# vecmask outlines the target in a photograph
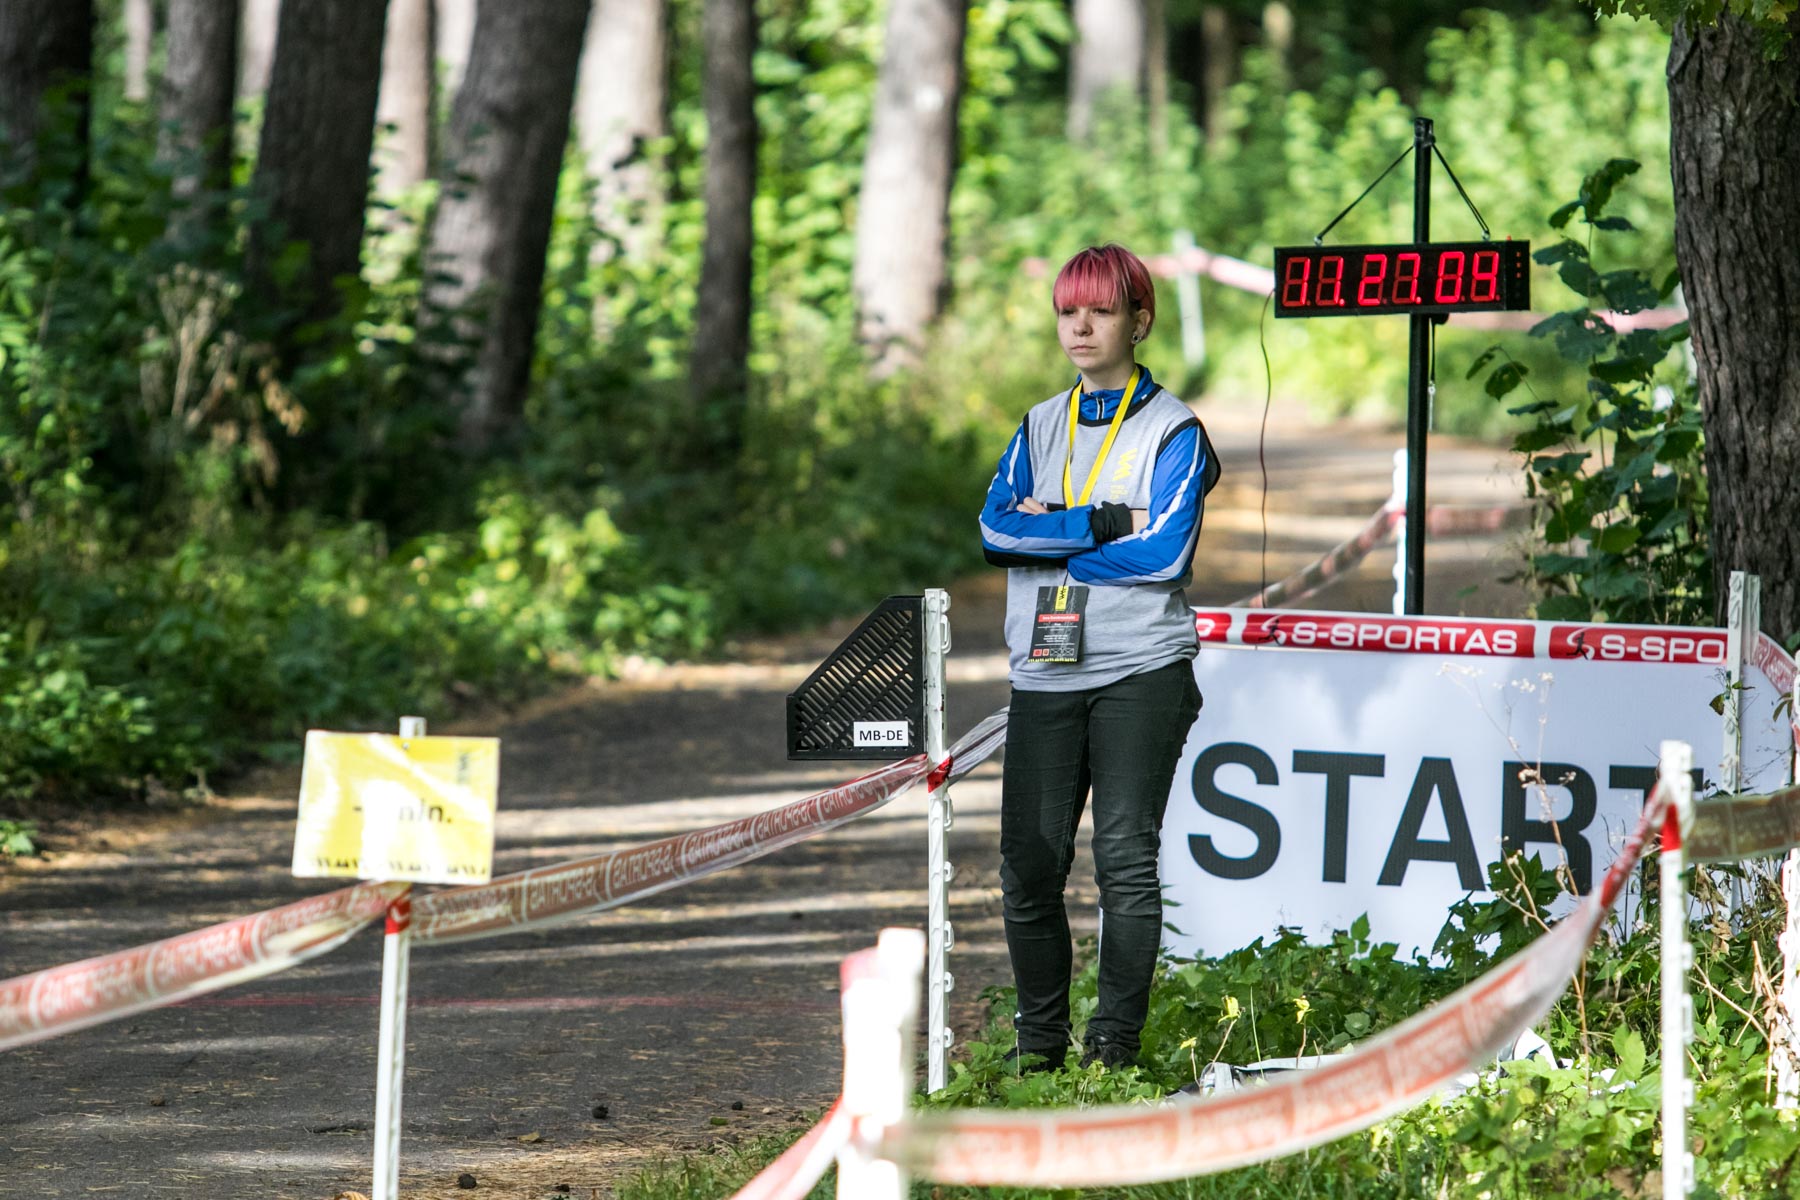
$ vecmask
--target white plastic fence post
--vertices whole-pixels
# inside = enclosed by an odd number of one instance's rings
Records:
[[[1744,787],[1742,765],[1745,668],[1760,628],[1760,576],[1734,570],[1730,576],[1728,603],[1727,680],[1728,685],[1722,723],[1724,742],[1720,787],[1725,794],[1738,794]],[[1728,910],[1734,917],[1747,904],[1750,894],[1749,880],[1733,875],[1726,883]],[[1748,863],[1749,871],[1758,872],[1759,863]]]
[[[1686,981],[1693,956],[1688,939],[1686,894],[1683,877],[1685,862],[1682,840],[1692,816],[1691,746],[1683,742],[1663,741],[1659,757],[1659,784],[1670,801],[1664,817],[1660,862],[1661,906],[1661,1011],[1662,1171],[1664,1200],[1682,1200],[1693,1188],[1693,1157],[1687,1145],[1686,1118],[1692,1095],[1685,1069],[1687,1050],[1692,1031],[1693,1008]]]
[[[1176,284],[1183,360],[1187,368],[1194,369],[1203,365],[1206,357],[1202,297],[1198,273],[1186,265],[1187,256],[1197,248],[1192,232],[1186,229],[1177,229],[1172,237],[1177,263]]]
[[[1391,610],[1394,615],[1404,615],[1405,575],[1408,530],[1405,509],[1408,477],[1406,449],[1401,448],[1393,453],[1394,468],[1391,493],[1387,504],[1399,510],[1395,525],[1395,560],[1393,570],[1394,588]]]
[[[925,940],[916,929],[884,929],[878,937],[874,971],[846,962],[843,995],[844,1076],[840,1103],[853,1125],[848,1145],[838,1154],[837,1196],[842,1200],[906,1200],[909,1182],[898,1164],[875,1156],[884,1132],[906,1116],[912,1078],[912,1035],[918,1012],[918,986],[926,950]]]
[[[947,859],[947,832],[955,822],[947,780],[930,793],[927,808],[928,857],[927,1090],[940,1090],[947,1081],[947,1056],[953,1037],[948,1024],[947,998],[955,983],[948,969],[948,953],[954,941],[948,914],[949,886],[954,867]],[[950,648],[949,595],[944,589],[928,589],[925,594],[925,660],[924,699],[926,756],[934,771],[946,756],[945,707],[945,658]]]
[[[1760,627],[1760,577],[1735,570],[1730,573],[1727,618],[1728,623],[1726,660],[1729,689],[1723,711],[1724,750],[1720,774],[1720,789],[1727,794],[1737,794],[1741,789],[1742,722],[1742,688],[1746,658]]]
[[[372,1200],[397,1200],[402,1116],[403,1083],[410,946],[411,888],[390,902],[386,919],[381,997],[380,1001],[378,1066],[373,1156]],[[421,717],[401,717],[399,731],[401,738],[426,737],[426,720]]]
[[[1790,850],[1783,864],[1780,882],[1785,905],[1784,931],[1779,935],[1779,947],[1782,953],[1783,977],[1779,993],[1780,1011],[1773,1051],[1777,1069],[1777,1108],[1783,1110],[1800,1109],[1800,1030],[1800,850]],[[1789,713],[1796,752],[1791,777],[1794,783],[1800,784],[1800,679],[1796,679],[1790,694]]]

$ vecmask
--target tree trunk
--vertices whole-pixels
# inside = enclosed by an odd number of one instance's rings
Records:
[[[72,195],[78,199],[86,190],[91,109],[89,97],[93,54],[94,14],[90,0],[10,0],[0,12],[0,186],[28,178],[37,168],[42,135],[62,122],[55,121],[49,93],[66,89],[67,102],[72,105],[72,144],[64,147],[71,161],[56,164],[58,172],[72,181]]]
[[[1094,132],[1097,118],[1109,114],[1125,124],[1134,125],[1143,88],[1146,38],[1144,0],[1074,0],[1076,38],[1071,57],[1071,75],[1067,134],[1072,141],[1086,142]]]
[[[757,37],[753,0],[705,0],[702,20],[704,105],[708,131],[704,191],[706,221],[689,381],[696,408],[696,446],[706,465],[723,466],[734,461],[741,443],[744,406],[747,402],[749,334],[752,286],[753,204],[756,186],[758,137],[752,62]]]
[[[450,371],[446,399],[457,405],[462,442],[469,451],[482,451],[518,420],[529,381],[557,183],[568,134],[589,0],[480,0],[467,74],[457,95],[446,141],[440,198],[428,231],[421,320]]]
[[[927,328],[941,310],[949,286],[946,265],[949,199],[956,166],[967,0],[892,0],[861,183],[853,276],[859,311],[859,334],[873,356],[877,374],[884,375],[916,358]]]
[[[1237,29],[1231,10],[1222,5],[1208,4],[1201,8],[1202,53],[1201,80],[1201,120],[1209,146],[1216,145],[1224,133],[1225,99],[1227,91],[1237,78],[1239,46]]]
[[[1691,320],[1711,503],[1711,540],[1721,620],[1733,568],[1762,576],[1763,626],[1783,638],[1800,630],[1800,526],[1792,511],[1800,472],[1800,256],[1793,249],[1800,241],[1800,51],[1791,40],[1775,62],[1764,58],[1765,35],[1727,13],[1715,28],[1697,31],[1685,21],[1676,27],[1668,67],[1677,254]]]
[[[280,0],[242,0],[241,11],[242,36],[240,58],[239,96],[246,98],[261,97],[267,90],[275,52]]]
[[[303,0],[282,5],[252,190],[267,210],[264,219],[252,227],[247,265],[255,287],[284,300],[293,322],[335,314],[339,306],[335,281],[359,273],[387,0]],[[287,244],[302,243],[308,251],[304,268],[293,278],[275,268]]]
[[[472,46],[476,14],[476,0],[437,0],[436,41],[436,57],[441,73],[441,94],[446,104],[453,104],[466,72]]]
[[[591,21],[582,60],[577,123],[588,172],[594,188],[594,217],[599,228],[610,237],[619,238],[628,257],[641,258],[650,249],[651,223],[646,219],[658,202],[657,163],[649,157],[643,144],[667,133],[667,0],[601,0]]]
[[[1166,0],[1144,0],[1145,20],[1145,88],[1148,142],[1151,161],[1149,175],[1153,178],[1160,170],[1169,148],[1169,91],[1168,34]]]
[[[150,97],[149,66],[155,30],[155,17],[153,0],[124,0],[123,20],[125,36],[125,55],[123,93],[126,100],[137,103],[146,102]]]
[[[1295,31],[1294,12],[1284,0],[1270,0],[1263,9],[1262,24],[1265,46],[1270,57],[1271,78],[1278,90],[1285,91],[1291,76],[1291,62]]]
[[[167,58],[161,89],[158,155],[173,171],[172,186],[179,214],[172,221],[172,232],[181,239],[204,228],[208,197],[219,194],[229,185],[240,23],[238,6],[211,0],[169,0]]]
[[[382,70],[377,115],[376,192],[389,201],[430,177],[433,168],[436,56],[434,0],[389,0],[388,24],[383,49]]]

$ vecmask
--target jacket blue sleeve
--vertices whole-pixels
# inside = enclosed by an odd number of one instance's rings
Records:
[[[1026,426],[1023,422],[1000,460],[979,519],[984,552],[995,565],[1044,565],[1095,546],[1091,523],[1091,506],[1082,506],[1041,514],[1028,514],[1017,510],[1020,502],[1031,495],[1034,484]]]
[[[1153,469],[1146,528],[1068,558],[1068,571],[1074,581],[1103,585],[1125,585],[1166,581],[1183,575],[1191,560],[1198,534],[1208,469],[1206,441],[1201,437],[1198,423],[1189,423],[1172,432],[1158,452]]]

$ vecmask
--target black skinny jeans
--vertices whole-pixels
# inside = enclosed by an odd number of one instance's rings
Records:
[[[1094,813],[1093,849],[1102,910],[1097,1008],[1085,1035],[1138,1050],[1161,935],[1163,910],[1159,872],[1160,831],[1176,763],[1202,700],[1186,659],[1091,690],[1071,692],[1012,691],[1004,767],[1001,842],[1005,930],[1019,1000],[1015,1021],[1020,1049],[1059,1060],[1071,1036],[1069,1000],[1073,948],[1063,899],[1078,827],[1091,787]]]

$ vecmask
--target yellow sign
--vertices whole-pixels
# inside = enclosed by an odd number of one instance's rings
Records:
[[[486,883],[491,874],[499,762],[499,739],[336,733],[314,730],[307,733],[292,874],[301,877],[351,877],[374,880],[449,883]]]

